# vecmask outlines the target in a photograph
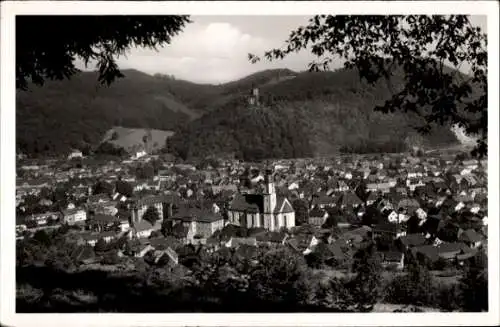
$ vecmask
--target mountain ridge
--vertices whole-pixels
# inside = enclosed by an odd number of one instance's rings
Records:
[[[30,154],[63,153],[73,148],[92,147],[100,142],[108,131],[116,126],[161,130],[174,132],[168,149],[188,159],[194,154],[204,153],[197,148],[205,147],[211,152],[239,152],[242,157],[252,159],[252,146],[256,146],[259,157],[277,154],[287,157],[302,155],[320,155],[344,151],[368,151],[362,147],[371,147],[380,151],[392,139],[410,136],[411,124],[416,124],[417,118],[401,115],[374,113],[373,107],[388,98],[388,90],[382,85],[371,86],[360,81],[356,72],[343,69],[327,72],[296,72],[286,69],[264,70],[234,81],[217,85],[194,83],[159,74],[153,76],[136,70],[122,70],[125,76],[108,87],[97,87],[97,76],[95,72],[80,73],[68,81],[50,81],[43,88],[33,87],[30,92],[19,92],[17,98],[17,150]],[[264,111],[249,110],[248,97],[253,86],[259,88]],[[441,137],[445,143],[457,142],[446,132],[437,133],[429,144],[437,144]],[[249,118],[250,125],[259,131],[254,141],[250,131],[240,126],[245,123],[238,115]],[[245,135],[253,141],[245,145]],[[263,118],[254,117],[257,111]],[[402,143],[395,147],[403,150]],[[221,140],[231,140],[224,145]],[[193,139],[187,143],[181,139]],[[283,152],[280,147],[287,149]]]

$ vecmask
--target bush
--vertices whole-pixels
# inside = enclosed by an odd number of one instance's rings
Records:
[[[385,292],[385,301],[397,304],[410,304],[428,306],[434,306],[435,292],[432,276],[426,267],[418,264],[413,258],[410,258],[407,275],[395,277],[387,286]]]
[[[447,311],[456,311],[461,308],[460,297],[460,290],[457,284],[453,284],[451,285],[438,285],[436,288],[436,292],[437,298],[436,303],[440,309]]]
[[[303,288],[299,286],[304,280],[306,269],[306,265],[303,257],[287,248],[282,248],[270,251],[264,255],[258,266],[251,274],[250,279],[250,288],[255,297],[262,300],[285,305],[295,306],[299,303],[304,301]]]
[[[356,275],[348,284],[348,286],[351,290],[355,302],[359,305],[361,309],[370,307],[376,303],[381,295],[381,276],[382,268],[375,244],[372,243],[361,249],[354,255],[353,269],[356,273]]]
[[[485,262],[484,254],[478,253],[477,257],[474,257],[466,268],[463,276],[459,283],[461,298],[462,309],[467,312],[479,312],[488,310],[488,277],[487,270],[483,266]]]

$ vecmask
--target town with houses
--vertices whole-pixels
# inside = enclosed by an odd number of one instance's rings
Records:
[[[162,154],[148,154],[142,151],[123,161],[93,161],[74,150],[67,158],[47,160],[18,159],[16,198],[16,233],[18,242],[28,239],[41,230],[68,229],[66,240],[77,244],[72,258],[80,268],[106,266],[102,259],[130,257],[136,260],[148,258],[150,263],[166,262],[174,266],[183,264],[180,259],[183,247],[201,248],[210,253],[231,250],[250,259],[261,246],[288,247],[306,257],[321,257],[327,269],[342,270],[360,245],[368,239],[377,241],[377,250],[384,266],[395,271],[405,269],[405,254],[410,252],[436,269],[444,267],[460,267],[466,260],[487,249],[488,210],[487,205],[487,161],[434,152],[421,156],[408,154],[362,155],[322,159],[269,160],[262,163],[247,163],[236,160],[215,159],[196,164],[176,163]]]

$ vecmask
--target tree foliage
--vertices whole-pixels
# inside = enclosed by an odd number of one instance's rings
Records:
[[[463,311],[472,312],[488,311],[488,276],[486,256],[485,254],[480,252],[470,261],[465,270],[464,274],[459,283],[459,287],[461,296],[461,300]]]
[[[420,264],[413,256],[409,256],[407,266],[407,274],[403,276],[398,276],[393,279],[387,289],[387,300],[392,303],[423,305],[433,306],[436,298],[432,276],[426,266]]]
[[[272,250],[265,254],[260,262],[258,267],[252,272],[250,282],[250,287],[257,297],[263,300],[276,303],[295,305],[301,300],[298,286],[302,281],[306,265],[303,257],[287,248],[280,248],[282,249]]]
[[[105,194],[111,196],[113,192],[114,188],[113,185],[105,181],[101,180],[96,183],[93,188],[93,194]]]
[[[293,209],[295,210],[296,220],[296,225],[299,226],[303,224],[308,224],[309,214],[309,210],[308,205],[306,201],[301,199],[297,199],[292,202]]]
[[[374,109],[385,113],[399,111],[414,114],[422,118],[422,124],[413,127],[422,133],[428,133],[433,124],[462,126],[466,132],[480,137],[473,154],[483,155],[487,154],[487,37],[479,27],[474,27],[466,15],[439,16],[410,15],[406,16],[343,16],[317,15],[310,20],[308,25],[300,27],[292,31],[284,47],[265,52],[264,57],[269,60],[282,59],[288,55],[308,48],[320,59],[310,63],[309,68],[313,71],[328,68],[336,58],[342,60],[346,68],[356,68],[362,78],[372,85],[381,80],[386,80],[387,84],[393,91],[392,98]],[[404,82],[400,87],[394,88],[390,78],[397,71],[403,71]],[[465,76],[457,71],[463,66],[470,68],[470,74]],[[249,59],[253,62],[260,60],[258,56],[249,53]]]
[[[380,258],[377,253],[375,244],[369,244],[361,249],[354,255],[353,270],[356,274],[352,281],[349,284],[354,300],[359,306],[361,310],[368,309],[375,304],[380,297],[381,293],[381,276],[382,268]]]
[[[78,72],[74,62],[75,59],[82,59],[86,65],[92,62],[96,62],[96,67],[99,71],[98,79],[101,84],[108,85],[122,75],[115,61],[116,57],[126,54],[126,51],[135,46],[153,49],[170,43],[173,36],[177,35],[190,20],[188,16],[16,16],[16,85],[18,89],[27,89],[29,81],[42,86],[46,79],[61,79],[68,78]]]
[[[153,226],[160,218],[158,211],[155,206],[149,206],[143,216],[143,219],[149,221]]]

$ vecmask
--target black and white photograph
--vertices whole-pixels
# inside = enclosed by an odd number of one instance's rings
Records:
[[[2,325],[22,326],[63,324],[116,326],[155,325],[352,325],[499,324],[498,95],[498,3],[485,1],[413,2],[314,2],[235,2],[123,2],[7,1],[2,3],[1,204]]]

